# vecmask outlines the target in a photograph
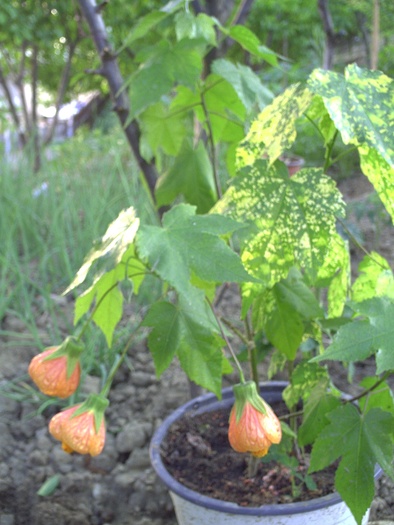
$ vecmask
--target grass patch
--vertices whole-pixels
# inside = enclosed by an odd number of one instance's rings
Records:
[[[141,182],[137,169],[121,131],[112,129],[110,134],[105,135],[97,129],[94,133],[83,131],[65,143],[53,146],[46,154],[51,160],[45,160],[41,172],[35,175],[23,160],[13,165],[3,163],[0,167],[0,190],[2,197],[0,212],[0,228],[2,235],[0,254],[0,319],[10,312],[19,317],[34,330],[35,305],[39,299],[45,303],[50,315],[56,317],[50,302],[51,294],[60,294],[69,283],[96,239],[101,237],[109,224],[123,208],[134,205],[142,220],[150,222],[156,220],[148,195]]]

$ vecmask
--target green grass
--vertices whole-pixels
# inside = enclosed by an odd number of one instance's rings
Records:
[[[24,161],[12,165],[0,164],[0,229],[1,235],[0,258],[0,321],[8,313],[20,318],[29,328],[32,333],[36,332],[35,319],[38,300],[40,309],[45,308],[51,318],[55,338],[57,311],[51,300],[51,294],[61,294],[73,277],[95,240],[103,235],[108,225],[123,208],[134,205],[142,220],[153,221],[154,216],[148,196],[141,183],[137,169],[121,131],[116,130],[104,135],[98,130],[92,133],[85,131],[64,143],[50,147],[52,159],[44,161],[42,170],[35,175]]]

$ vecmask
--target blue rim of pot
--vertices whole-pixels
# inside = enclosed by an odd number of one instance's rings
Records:
[[[158,428],[152,438],[149,451],[151,463],[156,473],[169,490],[182,498],[202,507],[221,512],[243,515],[264,516],[290,515],[313,511],[340,503],[342,499],[337,492],[311,500],[282,504],[271,504],[258,507],[243,507],[231,502],[216,499],[206,496],[186,487],[177,481],[168,471],[163,463],[161,456],[161,445],[171,425],[181,418],[186,414],[195,415],[206,411],[208,406],[210,411],[222,408],[231,407],[234,399],[231,386],[222,390],[222,399],[218,400],[214,394],[204,394],[187,402],[169,415]],[[282,399],[282,392],[288,383],[284,381],[274,381],[260,384],[260,391],[266,401],[271,403]],[[377,465],[375,469],[374,478],[378,479],[382,473],[382,469]]]

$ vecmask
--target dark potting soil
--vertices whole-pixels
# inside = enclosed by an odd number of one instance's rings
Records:
[[[265,463],[259,459],[257,473],[252,477],[247,476],[249,454],[240,454],[231,449],[227,436],[229,411],[219,410],[193,416],[186,416],[172,425],[163,443],[161,453],[164,464],[173,477],[189,488],[210,497],[226,501],[231,501],[243,506],[257,507],[266,504],[281,504],[312,499],[333,493],[335,468],[330,468],[312,475],[316,488],[308,490],[304,484],[296,480],[298,496],[292,496],[292,474],[289,468],[275,462]],[[303,475],[307,472],[307,466],[301,464],[297,473]],[[273,403],[275,413],[280,413]]]

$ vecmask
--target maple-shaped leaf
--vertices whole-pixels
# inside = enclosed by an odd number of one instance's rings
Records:
[[[340,399],[336,396],[328,392],[328,382],[324,377],[312,390],[304,405],[304,413],[302,423],[298,430],[298,441],[301,446],[311,444],[315,441],[317,437],[330,422],[326,415],[341,405]]]
[[[155,192],[158,207],[159,206],[172,204],[176,197],[183,195],[187,203],[197,206],[197,213],[205,213],[209,211],[217,200],[212,168],[208,154],[202,142],[201,141],[195,149],[187,140],[183,146],[170,169],[163,174],[158,180],[156,185]]]
[[[393,443],[394,415],[377,408],[370,409],[366,414],[361,414],[353,404],[346,404],[325,415],[330,421],[329,425],[325,426],[315,442],[312,450],[310,467],[309,471],[313,472],[323,469],[333,463],[336,459],[341,458],[335,477],[335,486],[342,498],[350,509],[359,525],[374,496],[374,473],[375,465],[379,463],[390,476],[394,477],[394,470],[392,464],[386,459],[392,457],[394,450]]]
[[[394,322],[394,303],[390,302],[387,298],[374,298],[355,305],[356,311],[364,317],[355,319],[340,328],[334,338],[333,342],[320,356],[316,356],[312,361],[335,360],[350,362],[362,361],[371,355],[376,354],[377,373],[380,374],[386,371],[394,370]]]
[[[145,138],[155,155],[160,150],[169,155],[177,155],[180,150],[186,134],[185,117],[180,113],[171,113],[169,108],[161,101],[147,108],[140,117],[141,130]]]
[[[360,274],[352,285],[351,295],[353,302],[360,302],[378,296],[387,296],[394,300],[394,278],[393,273],[386,259],[376,252],[372,252],[363,258],[359,265],[358,269]]]
[[[337,128],[341,133],[344,144],[352,143],[358,146],[365,144],[379,152],[389,165],[394,166],[394,147],[393,143],[394,129],[394,121],[392,117],[392,110],[394,102],[394,80],[379,71],[373,71],[361,68],[352,63],[345,70],[344,75],[330,71],[318,69],[311,74],[308,84],[313,91],[322,97],[329,113]]]
[[[135,248],[132,243],[123,255],[121,261],[111,270],[104,272],[99,272],[95,277],[91,286],[76,298],[74,310],[74,325],[93,307],[92,319],[105,335],[109,348],[112,344],[113,334],[116,327],[122,317],[123,309],[123,295],[118,286],[122,281],[127,280],[133,282],[133,291],[136,295],[145,276],[146,272],[145,266],[135,257]]]
[[[203,281],[214,282],[233,282],[254,281],[255,279],[247,273],[239,257],[226,243],[221,237],[241,229],[244,225],[222,215],[195,215],[196,207],[184,204],[176,206],[164,215],[162,227],[145,225],[140,228],[136,242],[139,256],[165,281],[182,294],[187,295],[191,293],[191,287],[190,280],[192,272]]]
[[[198,120],[202,123],[207,132],[212,132],[212,136],[215,144],[221,141],[228,142],[236,142],[240,140],[244,137],[244,123],[246,111],[244,106],[233,86],[223,78],[215,74],[210,74],[205,80],[201,91],[194,91],[184,86],[177,86],[177,94],[171,104],[171,111],[188,111],[193,110]],[[209,118],[209,129],[206,122]]]
[[[296,121],[306,110],[311,102],[313,95],[309,89],[299,83],[288,88],[280,95],[275,98],[272,103],[265,108],[252,123],[249,132],[238,149],[237,155],[238,159],[238,163],[240,167],[252,164],[257,159],[261,158],[265,155],[269,158],[270,162],[274,162],[284,152],[290,148],[296,138]]]
[[[253,165],[243,168],[235,178],[233,184],[215,207],[214,211],[222,211],[239,221],[250,221],[255,225],[250,236],[245,239],[242,248],[242,259],[248,271],[262,280],[267,287],[271,287],[281,279],[287,277],[290,268],[294,266],[305,270],[310,281],[314,282],[322,265],[330,255],[331,238],[337,236],[336,227],[336,216],[344,216],[344,204],[334,182],[319,169],[305,168],[290,178],[284,165],[279,163],[269,167],[268,161],[258,160]]]
[[[272,101],[273,95],[264,85],[259,77],[250,67],[240,64],[235,64],[225,59],[218,59],[213,62],[212,67],[212,72],[227,80],[234,88],[247,111],[252,110],[257,103],[260,108],[264,107]]]
[[[121,211],[118,216],[108,227],[106,232],[103,236],[100,241],[96,242],[94,247],[87,256],[72,282],[63,293],[66,294],[84,282],[94,262],[100,260],[105,261],[107,267],[112,268],[121,262],[123,256],[134,239],[139,226],[139,220],[136,216],[134,208],[132,207]]]
[[[392,110],[394,102],[394,80],[378,71],[372,71],[361,68],[354,64],[346,67],[344,75],[330,71],[322,70],[316,70],[311,74],[308,84],[313,91],[321,96],[332,120],[341,134],[345,144],[355,144],[359,149],[362,170],[374,186],[383,203],[394,220],[394,122],[392,116]]]
[[[175,304],[163,301],[153,304],[144,320],[144,325],[153,328],[148,337],[148,344],[154,360],[157,374],[160,375],[169,365],[176,355],[182,367],[191,380],[215,393],[219,398],[221,394],[221,382],[224,357],[222,351],[224,342],[219,335],[218,328],[205,301],[203,292],[193,289],[188,298],[180,296],[179,301]]]
[[[200,76],[202,68],[202,56],[199,50],[200,43],[191,39],[183,39],[172,46],[168,41],[164,39],[153,48],[151,56],[143,62],[139,69],[135,72],[125,81],[124,88],[130,86],[129,90],[131,109],[128,121],[132,120],[150,105],[158,102],[163,95],[167,94],[175,83],[184,84],[193,89]]]
[[[328,385],[328,372],[325,368],[314,363],[311,363],[307,361],[302,361],[297,365],[292,374],[291,382],[285,389],[283,393],[283,398],[289,408],[296,406],[298,402],[302,399],[303,401],[307,400],[313,389],[324,380]]]

